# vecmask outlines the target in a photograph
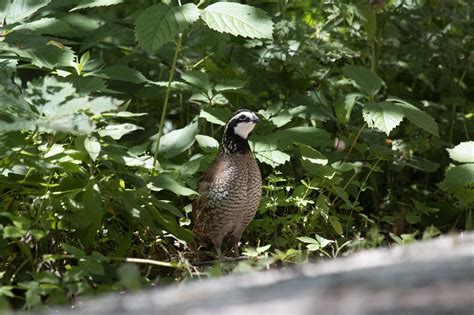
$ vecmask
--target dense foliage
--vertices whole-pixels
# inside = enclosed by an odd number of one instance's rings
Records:
[[[236,271],[297,262],[320,256],[334,257],[358,249],[429,238],[442,233],[472,229],[474,196],[473,87],[474,40],[473,7],[469,0],[313,1],[309,0],[251,1],[247,4],[206,1],[200,3],[144,0],[5,0],[0,3],[0,174],[0,300],[3,307],[28,308],[44,304],[64,303],[87,293],[137,288],[219,273],[219,268],[197,268],[192,265],[196,253],[189,249],[191,206],[200,173],[208,167],[215,155],[225,122],[234,110],[245,107],[257,112],[262,120],[251,137],[251,146],[260,164],[264,180],[263,198],[257,216],[244,235],[242,248],[250,260],[237,264]]]

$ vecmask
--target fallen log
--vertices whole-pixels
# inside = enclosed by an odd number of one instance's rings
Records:
[[[436,314],[470,315],[474,314],[474,234],[466,234],[452,235],[410,245],[364,251],[349,256],[319,263],[309,263],[290,270],[272,270],[241,275],[232,275],[163,288],[146,290],[139,292],[123,294],[113,294],[84,302],[81,306],[74,309],[65,309],[55,310],[47,314],[66,315],[97,314],[148,314],[169,315],[202,314],[208,315],[259,314],[344,315],[380,314],[387,315],[397,314],[417,315]]]

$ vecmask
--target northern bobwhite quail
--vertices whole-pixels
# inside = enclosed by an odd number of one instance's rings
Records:
[[[208,243],[212,243],[220,259],[222,259],[221,245],[224,242],[233,246],[236,255],[238,255],[238,243],[244,230],[254,217],[260,201],[262,180],[259,168],[248,144],[247,137],[259,121],[257,115],[249,110],[243,109],[235,112],[226,125],[218,154],[206,173],[200,178],[197,189],[200,195],[193,204],[193,215],[194,219],[193,234],[197,241]]]

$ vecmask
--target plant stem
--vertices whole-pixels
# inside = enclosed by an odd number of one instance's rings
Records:
[[[183,34],[180,32],[176,46],[175,52],[172,63],[168,79],[168,83],[165,95],[161,117],[160,122],[159,129],[157,137],[155,150],[154,155],[152,175],[155,176],[156,174],[156,170],[158,154],[159,147],[164,125],[168,104],[171,87],[172,82],[174,75],[178,58],[182,43]]]
[[[176,264],[168,262],[160,261],[149,259],[138,258],[124,257],[117,257],[105,256],[106,259],[110,260],[127,262],[153,265],[165,267],[175,268],[179,268],[181,266],[178,264]],[[56,260],[75,260],[88,259],[86,258],[81,258],[71,255],[53,255]]]
[[[346,156],[344,160],[344,162],[346,162],[356,143],[362,132],[365,128],[367,126],[367,122],[366,124],[365,122],[359,130],[351,146],[348,151]]]

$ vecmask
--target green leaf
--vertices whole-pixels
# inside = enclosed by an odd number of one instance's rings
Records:
[[[462,142],[452,149],[446,149],[449,153],[451,159],[458,162],[470,163],[474,163],[474,141],[469,141],[465,142]]]
[[[103,206],[102,195],[98,185],[94,180],[90,179],[87,185],[82,198],[83,203],[84,207],[80,217],[83,222],[81,222],[81,227],[78,232],[79,237],[84,245],[90,244],[95,238],[98,231],[102,224],[102,219],[105,213],[105,210]]]
[[[136,265],[127,263],[128,264],[122,264],[117,270],[117,274],[119,278],[121,284],[127,289],[138,289],[141,287],[140,276],[140,271]]]
[[[202,20],[212,29],[222,33],[229,33],[235,36],[238,36],[254,38],[263,38],[272,39],[273,27],[273,23],[265,11],[254,7],[238,3],[224,2],[218,2],[208,6],[202,11],[201,16]]]
[[[344,98],[339,99],[334,105],[335,113],[338,120],[341,124],[345,124],[349,121],[352,110],[357,101],[362,95],[358,93],[349,93],[351,94],[347,94]]]
[[[11,24],[22,21],[50,3],[52,0],[9,0],[0,2],[0,20],[6,19],[7,24]]]
[[[370,128],[376,128],[386,133],[388,137],[391,130],[397,126],[403,119],[404,115],[400,108],[392,103],[388,102],[375,103],[371,102],[364,105],[363,111],[363,115],[364,119],[367,123]]]
[[[189,71],[185,73],[181,76],[182,79],[193,86],[205,92],[210,95],[212,88],[212,84],[210,83],[208,74],[200,71],[194,70],[193,71]]]
[[[117,140],[121,138],[125,135],[134,132],[134,131],[144,129],[141,127],[133,124],[127,123],[123,123],[125,124],[120,124],[108,125],[98,131],[99,135],[102,137],[109,136],[114,139]]]
[[[316,239],[310,237],[304,236],[300,237],[297,237],[297,239],[304,243],[312,244],[316,244],[318,243]]]
[[[204,151],[209,152],[215,151],[215,150],[219,148],[219,142],[215,139],[211,137],[204,135],[196,135],[195,137],[199,145]]]
[[[272,139],[276,139],[279,145],[279,148],[290,149],[292,148],[293,144],[303,144],[314,147],[319,146],[325,146],[334,144],[332,139],[331,141],[331,135],[325,130],[314,127],[294,127],[283,130],[279,130],[272,134]]]
[[[423,240],[427,240],[432,238],[436,236],[441,234],[442,233],[439,229],[432,225],[431,225],[424,230],[422,238]]]
[[[256,159],[263,163],[265,163],[273,167],[284,164],[290,160],[290,155],[281,151],[277,149],[276,143],[266,138],[260,137],[255,137],[253,141],[249,141]]]
[[[370,96],[375,96],[380,89],[382,85],[382,81],[376,74],[369,70],[365,68],[357,66],[348,65],[343,67],[342,71],[345,76],[355,81],[360,88],[366,93]]]
[[[184,31],[188,26],[196,21],[199,17],[199,10],[196,5],[191,3],[176,7],[171,7],[163,3],[160,3],[149,7],[138,17],[135,27],[135,36],[140,46],[144,48],[147,52],[152,53],[156,52],[162,45],[169,41],[173,40],[177,34]]]
[[[215,86],[215,90],[218,92],[222,92],[239,90],[243,88],[246,84],[246,81],[238,80],[220,80],[218,85],[217,83]]]
[[[299,146],[301,155],[303,160],[305,160],[315,164],[325,165],[328,163],[328,159],[321,153],[315,149],[311,147],[306,145],[300,144]]]
[[[92,161],[96,161],[96,160],[99,155],[101,150],[101,146],[99,141],[94,137],[86,137],[84,140],[84,146],[92,160]]]
[[[62,243],[61,245],[65,251],[74,256],[77,258],[82,258],[86,257],[86,255],[84,251],[72,245],[66,244],[67,243]]]
[[[216,124],[223,126],[225,126],[229,118],[231,117],[232,113],[228,108],[222,107],[212,106],[214,107],[208,107],[201,110],[199,117],[206,119],[207,121],[211,123]]]
[[[25,30],[30,32],[34,32],[40,34],[47,34],[51,35],[62,34],[73,34],[74,30],[70,26],[69,24],[61,20],[54,18],[41,18],[43,19],[36,20],[31,22],[18,25],[13,28],[14,31]]]
[[[311,243],[313,244],[309,244],[305,247],[309,250],[307,251],[317,251],[322,247],[317,243]]]
[[[417,126],[434,135],[438,137],[438,126],[436,122],[433,117],[409,103],[403,100],[395,98],[388,98],[387,101],[398,106],[400,111],[406,116],[408,120]]]
[[[104,273],[104,269],[101,263],[99,262],[87,259],[88,260],[85,260],[81,261],[79,265],[82,270],[88,274],[95,275],[103,275]]]
[[[415,208],[418,211],[426,215],[431,215],[429,214],[435,213],[439,211],[439,208],[434,208],[426,206],[425,204],[414,199],[411,200],[414,202]]]
[[[343,233],[343,229],[341,224],[337,216],[329,216],[329,221],[334,230],[337,234],[342,235]]]
[[[72,49],[56,41],[53,41],[46,37],[32,34],[28,34],[26,31],[16,31],[7,35],[4,42],[9,45],[5,49],[11,51],[19,56],[30,60],[32,64],[40,68],[44,68],[53,69],[60,66],[69,66],[73,64],[75,56]]]
[[[3,238],[17,238],[21,237],[27,233],[27,231],[18,227],[14,226],[7,226],[3,228]]]
[[[13,298],[15,297],[15,294],[11,291],[15,288],[12,286],[7,286],[3,285],[1,286],[0,287],[0,296],[5,296]],[[8,312],[7,313],[8,315]]]
[[[124,2],[126,0],[77,0],[75,1],[77,5],[77,6],[70,10],[70,12],[73,11],[82,9],[87,8],[103,6],[107,6],[119,4]]]
[[[181,129],[174,130],[162,136],[160,142],[159,151],[157,151],[167,158],[173,157],[183,152],[193,145],[195,140],[198,130],[198,124],[196,118],[187,126]],[[156,141],[155,139],[151,139]],[[179,141],[175,140],[179,139]]]
[[[107,89],[106,88],[105,82],[102,78],[94,77],[87,76],[87,77],[75,75],[71,75],[64,79],[71,83],[79,94],[83,95],[87,95],[93,92]]]
[[[138,84],[143,83],[148,81],[146,77],[143,74],[136,70],[126,66],[114,65],[116,66],[111,66],[100,70],[93,74],[102,78],[130,82]]]
[[[70,83],[58,82],[55,78],[45,77],[42,83],[35,85],[30,85],[27,92],[30,100],[37,104],[35,113],[30,109],[24,109],[18,105],[17,115],[12,120],[14,121],[3,124],[0,129],[13,130],[26,130],[50,132],[60,132],[76,134],[89,134],[95,129],[95,125],[86,112],[91,112],[94,114],[99,114],[105,111],[114,110],[118,105],[117,101],[108,97],[96,97],[91,100],[87,97],[76,97],[75,90]],[[9,113],[10,109],[7,103],[5,110],[2,103],[2,94],[0,90],[0,114],[3,110]]]
[[[474,186],[474,163],[465,164],[456,166],[450,168],[446,171],[444,180],[437,185],[444,190],[454,192],[462,189],[468,186]]]
[[[335,242],[336,241],[326,239],[322,237],[321,236],[316,234],[316,239],[320,245],[321,247],[322,248],[323,248],[330,244]]]
[[[179,183],[170,176],[166,174],[161,174],[151,178],[148,188],[152,190],[158,190],[165,189],[171,191],[177,195],[182,196],[186,196],[195,195],[198,193],[193,190],[186,187]]]

